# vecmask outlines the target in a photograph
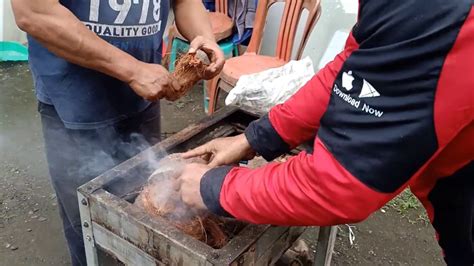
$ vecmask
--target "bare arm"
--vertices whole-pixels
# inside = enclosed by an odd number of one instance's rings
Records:
[[[176,25],[180,32],[187,40],[191,40],[191,45],[190,52],[192,53],[201,48],[207,54],[211,61],[211,65],[207,69],[205,78],[209,79],[217,75],[223,67],[224,63],[224,55],[217,44],[215,39],[207,13],[201,0],[174,0],[174,9]]]
[[[207,14],[207,12],[204,7],[201,0],[174,0],[174,9],[176,24],[178,28],[180,33],[188,40],[194,40],[197,36],[201,36],[209,39],[215,41],[215,40]]]
[[[103,40],[89,30],[66,8],[60,4],[58,0],[12,0],[13,9],[18,26],[32,36],[53,53],[75,64],[102,72],[125,82],[129,82],[133,72],[133,67],[137,65],[137,60],[131,56]]]
[[[85,27],[79,19],[65,7],[60,4],[58,0],[12,0],[13,9],[18,26],[37,40],[50,51],[72,63],[104,73],[129,84],[137,94],[148,100],[156,100],[164,97],[167,86],[176,86],[177,82],[173,80],[167,71],[159,65],[140,62],[133,57],[103,40]]]

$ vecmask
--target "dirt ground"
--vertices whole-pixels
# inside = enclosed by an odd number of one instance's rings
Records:
[[[1,63],[0,68],[0,265],[69,265],[69,258],[58,213],[55,195],[50,185],[43,147],[40,122],[36,110],[36,105],[30,73],[26,64]],[[351,227],[355,237],[351,246],[349,238],[349,226],[344,225],[340,226],[334,257],[334,265],[443,265],[441,254],[434,237],[434,232],[424,216],[424,211],[412,198],[408,197],[388,205],[382,210],[377,212],[366,221]],[[190,123],[205,116],[202,107],[202,90],[196,89],[192,93],[176,103],[162,102],[162,116],[163,132],[170,134],[178,131]],[[314,231],[310,231],[304,238],[313,240]]]

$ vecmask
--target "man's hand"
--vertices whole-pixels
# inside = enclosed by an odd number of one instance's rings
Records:
[[[178,81],[174,79],[166,69],[160,65],[156,64],[150,64],[141,62],[137,62],[137,66],[135,68],[134,74],[129,82],[130,87],[135,91],[135,93],[147,100],[152,101],[156,101],[163,98],[167,98],[169,93],[179,89],[178,87],[180,86]]]
[[[176,25],[178,30],[186,39],[191,41],[189,53],[195,53],[199,49],[205,52],[211,62],[202,78],[205,79],[211,79],[220,73],[224,65],[224,55],[215,40],[208,14],[201,0],[174,0],[173,3]]]
[[[192,150],[182,154],[182,157],[186,159],[199,156],[208,161],[208,166],[212,168],[223,165],[235,164],[243,160],[249,160],[255,157],[255,153],[252,149],[249,143],[244,134],[242,134],[237,136],[217,139],[211,141],[203,145]]]
[[[205,210],[206,208],[201,196],[200,189],[200,183],[202,178],[207,171],[211,169],[210,167],[204,164],[187,164],[185,168],[181,175],[177,178],[180,185],[180,192],[182,201],[189,206],[197,210]]]
[[[190,46],[189,53],[196,53],[196,51],[200,49],[206,53],[210,61],[210,65],[206,69],[203,78],[208,80],[211,79],[220,73],[224,65],[225,59],[224,55],[218,44],[213,40],[202,36],[198,36],[191,42]]]

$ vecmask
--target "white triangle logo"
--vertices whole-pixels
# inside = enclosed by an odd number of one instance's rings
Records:
[[[359,98],[366,98],[379,97],[380,95],[380,93],[368,82],[364,79],[363,81],[363,85]]]

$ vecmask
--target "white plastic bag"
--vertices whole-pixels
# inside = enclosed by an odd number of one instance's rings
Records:
[[[271,69],[258,73],[247,75],[243,75],[238,81],[235,88],[231,90],[225,101],[226,105],[248,106],[260,110],[267,112],[275,105],[285,102],[314,76],[314,70],[312,60],[308,57],[298,61],[291,61],[283,66]]]

